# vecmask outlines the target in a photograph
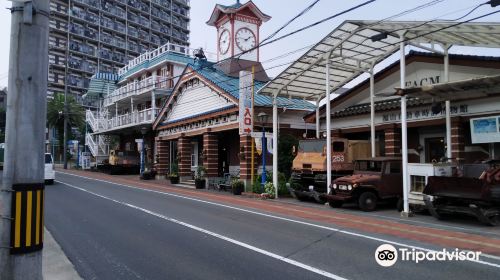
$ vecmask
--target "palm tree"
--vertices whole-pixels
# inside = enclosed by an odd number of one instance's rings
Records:
[[[60,93],[55,93],[52,100],[47,103],[47,123],[49,127],[53,127],[57,129],[58,135],[58,141],[60,152],[62,152],[63,145],[64,129],[64,94]],[[75,99],[71,96],[67,96],[67,111],[68,125],[67,129],[68,133],[68,140],[73,138],[71,127],[77,127],[81,131],[85,124],[85,115],[83,107],[77,103]]]

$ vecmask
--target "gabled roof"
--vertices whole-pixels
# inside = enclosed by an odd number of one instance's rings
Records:
[[[206,23],[211,26],[215,26],[216,21],[219,19],[221,13],[224,14],[235,14],[247,8],[251,10],[262,22],[266,22],[272,18],[265,14],[251,1],[246,2],[245,4],[241,4],[239,0],[235,4],[227,6],[225,5],[217,4],[214,9],[210,18]]]
[[[205,61],[201,63],[188,64],[174,88],[175,93],[183,82],[182,76],[189,75],[195,75],[208,82],[213,86],[229,97],[234,100],[239,100],[239,77],[234,77],[227,75],[221,70],[216,67],[216,63]],[[277,99],[278,107],[294,110],[299,110],[310,111],[315,109],[315,105],[307,101],[300,99],[291,99],[283,97],[278,97]],[[264,86],[265,82],[255,81],[254,86],[255,95],[254,96],[254,105],[257,107],[272,107],[272,97],[259,94],[256,92]],[[169,98],[163,107],[160,113],[154,123],[154,128],[159,125],[164,116],[172,98]],[[209,113],[204,113],[199,116]]]
[[[342,110],[335,110],[335,106],[341,102],[343,102],[352,96],[359,93],[369,87],[369,77],[352,88],[342,93],[334,99],[331,100],[332,115],[337,117],[369,112],[369,104],[356,104]],[[449,56],[451,65],[467,65],[472,61],[480,63],[474,66],[497,68],[500,68],[500,57],[464,55],[458,54],[450,54]],[[414,62],[424,61],[431,63],[442,63],[442,55],[433,53],[421,52],[411,50],[406,56],[406,64],[408,65]],[[393,73],[399,71],[400,62],[397,60],[374,75],[375,83],[376,83]],[[400,99],[398,99],[393,102],[391,100],[377,101],[375,103],[376,111],[381,110],[387,110],[400,108],[399,105]],[[307,114],[304,118],[307,122],[315,122],[315,111]],[[325,110],[325,105],[320,106],[320,114],[324,114]],[[413,103],[409,101],[408,106],[416,106],[421,103]]]

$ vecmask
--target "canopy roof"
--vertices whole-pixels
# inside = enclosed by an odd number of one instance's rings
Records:
[[[364,21],[350,20],[344,22],[303,55],[273,80],[265,85],[260,91],[261,94],[302,98],[313,101],[322,99],[325,95],[325,83],[326,61],[330,63],[330,90],[334,92],[362,74],[371,71],[372,67],[399,50],[401,41],[413,44],[435,44],[480,47],[500,47],[500,22],[473,22],[467,23],[428,21]],[[374,35],[377,39],[371,40]]]
[[[470,79],[445,83],[431,85],[427,85],[420,87],[414,87],[403,89],[397,88],[395,95],[405,95],[421,99],[448,100],[452,101],[455,100],[459,100],[482,97],[486,97],[496,95],[500,95],[500,75],[490,76]]]

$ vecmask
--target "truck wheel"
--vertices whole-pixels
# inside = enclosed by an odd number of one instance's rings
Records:
[[[363,192],[359,197],[358,201],[358,205],[361,210],[366,211],[366,212],[375,210],[377,203],[377,197],[374,193],[370,192]]]
[[[396,206],[398,212],[402,212],[404,209],[404,202],[403,198],[399,197],[401,198],[398,198],[398,200]]]
[[[332,200],[328,202],[330,207],[334,208],[338,208],[342,207],[343,203],[342,201],[340,201]]]
[[[489,223],[487,223],[491,226],[496,226],[500,224],[500,215],[495,215],[488,217]]]

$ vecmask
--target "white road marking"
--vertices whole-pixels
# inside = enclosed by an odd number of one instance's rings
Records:
[[[58,182],[70,187],[93,195],[140,211],[165,220],[188,228],[214,237],[231,243],[256,252],[278,260],[326,277],[331,279],[340,280],[346,280],[346,278],[341,277],[332,273],[322,270],[300,262],[288,258],[265,250],[220,234],[181,221],[140,207],[135,205],[113,199],[93,192],[64,182],[58,181]]]
[[[184,199],[222,207],[257,215],[271,218],[309,226],[323,229],[348,235],[354,236],[371,240],[390,244],[422,251],[429,252],[438,252],[440,251],[407,244],[386,239],[371,236],[327,226],[320,225],[316,224],[268,214],[237,207],[190,197],[171,193],[147,189],[113,182],[105,180],[91,178],[79,175],[69,173],[59,172],[63,174],[106,183],[133,189],[156,193],[163,195],[171,196]],[[494,267],[500,268],[500,264],[498,264],[480,260],[477,261],[473,260],[469,260],[472,262]],[[498,257],[486,254],[481,254],[481,257],[490,258],[498,260]]]

